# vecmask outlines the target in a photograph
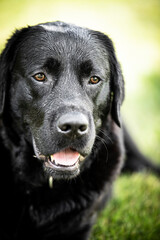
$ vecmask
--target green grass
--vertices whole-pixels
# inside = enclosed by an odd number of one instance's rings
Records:
[[[146,174],[138,174],[127,176],[121,176],[117,181],[115,185],[113,198],[108,205],[100,215],[97,223],[94,227],[90,240],[94,240],[160,240],[160,180],[154,176],[150,174]]]

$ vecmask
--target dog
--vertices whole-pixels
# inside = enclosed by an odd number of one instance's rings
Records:
[[[59,21],[31,26],[16,31],[8,41],[0,57],[0,138],[1,160],[1,219],[0,240],[25,240],[31,237],[38,240],[85,240],[89,239],[91,229],[97,217],[98,212],[103,208],[111,197],[113,183],[121,171],[138,171],[142,169],[150,169],[156,173],[160,173],[159,167],[155,166],[142,154],[134,143],[122,121],[120,113],[120,108],[124,99],[124,82],[122,72],[114,50],[113,44],[110,38],[102,33]]]

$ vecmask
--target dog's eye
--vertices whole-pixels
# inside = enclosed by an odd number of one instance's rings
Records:
[[[89,81],[90,84],[97,84],[100,80],[100,78],[96,76],[92,76]]]
[[[38,73],[33,76],[35,80],[40,81],[45,81],[46,80],[46,76],[42,73]]]

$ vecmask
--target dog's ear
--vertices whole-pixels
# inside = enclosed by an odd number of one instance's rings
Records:
[[[18,49],[19,45],[22,41],[24,37],[26,30],[27,32],[29,28],[24,28],[21,30],[17,30],[13,35],[8,41],[5,48],[2,53],[0,57],[0,117],[3,113],[5,102],[7,87],[12,77],[12,70],[16,56]]]
[[[111,109],[111,115],[113,119],[120,128],[121,126],[120,107],[124,99],[124,81],[120,65],[117,60],[115,52],[112,41],[111,40],[109,37],[102,33],[93,31],[93,35],[96,36],[107,51],[109,64],[110,66],[110,86],[111,96],[110,96],[112,104]]]
[[[116,58],[115,55],[112,55],[112,57],[110,57],[110,71],[111,95],[112,104],[111,111],[111,115],[113,119],[119,127],[121,127],[121,123],[120,108],[122,103],[124,99],[124,81],[121,69],[119,63],[118,63]]]

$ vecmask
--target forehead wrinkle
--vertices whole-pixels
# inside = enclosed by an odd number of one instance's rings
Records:
[[[45,35],[47,35],[47,40],[49,40],[51,49],[52,49],[59,54],[67,53],[69,56],[72,53],[79,55],[80,55],[83,53],[83,49],[85,49],[85,47],[91,36],[87,30],[85,29],[78,28],[73,26],[72,28],[70,27],[71,28],[61,26],[47,25],[43,25],[43,27],[45,30]]]
[[[61,62],[65,64],[74,63],[79,64],[90,59],[93,63],[95,68],[99,69],[102,65],[105,69],[109,69],[108,59],[108,55],[106,49],[98,41],[98,40],[93,37],[90,33],[85,30],[78,29],[75,34],[75,31],[62,32],[43,30],[39,33],[35,33],[34,35],[30,35],[24,42],[22,46],[23,48],[21,52],[23,58],[24,64],[39,65],[43,66],[47,58],[54,58]],[[27,47],[27,52],[26,50]]]

